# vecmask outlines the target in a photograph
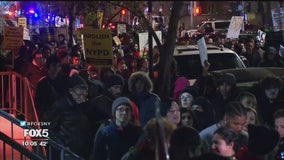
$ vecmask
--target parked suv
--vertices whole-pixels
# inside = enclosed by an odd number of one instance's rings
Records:
[[[201,28],[204,28],[206,33],[206,34],[211,35],[213,35],[218,32],[227,32],[228,29],[230,24],[230,20],[212,20],[214,21],[210,20],[212,21],[204,21],[200,23],[202,24],[197,25],[197,29],[192,29],[187,31],[187,32],[189,36],[189,37],[193,37],[195,34],[197,30],[201,30]]]
[[[198,28],[204,28],[206,33],[207,31],[208,33],[213,32],[213,33],[217,32],[224,31],[228,30],[230,24],[230,20],[216,20],[212,21],[204,21],[200,23],[202,24],[198,25]]]
[[[197,45],[189,45],[185,46],[176,46],[175,48],[174,55],[173,55],[177,63],[178,71],[179,76],[183,76],[191,80],[192,82],[202,74],[202,69],[203,69],[200,61],[200,57],[198,47]],[[241,68],[246,68],[245,65],[239,56],[233,50],[226,48],[220,48],[216,46],[212,45],[207,45],[208,60],[211,65],[210,66],[209,71],[215,71],[224,69]]]

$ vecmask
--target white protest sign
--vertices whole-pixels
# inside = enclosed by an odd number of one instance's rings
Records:
[[[117,35],[124,33],[126,33],[126,24],[122,24],[118,23],[117,26]]]
[[[84,57],[83,57],[85,61],[86,59],[85,47],[84,42],[84,35],[82,33],[80,39],[81,37],[81,41],[83,54]]]
[[[208,60],[207,48],[206,43],[204,37],[203,37],[201,38],[197,41],[197,42],[200,55],[200,60],[203,67],[204,67],[205,63],[204,64],[205,60]]]
[[[142,32],[144,33],[139,33],[139,47],[140,53],[144,51],[148,51],[149,46],[148,39],[148,32]],[[161,43],[162,39],[162,32],[160,31],[155,31],[155,32],[157,36]],[[153,37],[153,44],[152,48],[153,47],[157,45]]]
[[[242,27],[244,17],[242,16],[233,16],[230,23],[227,35],[227,38],[238,38],[240,33],[240,31]]]
[[[282,30],[284,30],[284,7],[280,8],[271,9],[271,13],[273,25],[273,31],[276,32]]]
[[[30,35],[29,29],[25,28],[23,28],[23,40],[31,40]]]
[[[279,52],[280,57],[282,57],[283,59],[284,55],[284,45],[283,47],[280,43]]]
[[[257,34],[257,38],[260,42],[260,45],[263,46],[264,46],[265,41],[266,33],[260,30],[258,30]]]

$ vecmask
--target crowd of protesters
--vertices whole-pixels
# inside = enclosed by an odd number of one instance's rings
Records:
[[[232,74],[223,74],[216,78],[209,73],[210,63],[206,62],[203,72],[193,85],[184,77],[176,76],[171,87],[171,94],[168,100],[161,100],[154,90],[154,80],[150,78],[147,57],[137,50],[138,44],[134,41],[127,41],[128,36],[122,38],[123,46],[115,46],[113,52],[114,56],[113,66],[101,68],[86,63],[82,47],[80,43],[70,47],[64,36],[60,36],[59,40],[44,43],[28,44],[23,45],[19,50],[16,57],[14,70],[28,79],[34,92],[34,101],[40,121],[50,121],[50,138],[87,160],[91,159],[110,160],[129,159],[143,160],[155,159],[155,149],[160,135],[157,131],[158,122],[163,123],[165,149],[166,147],[172,160],[187,159],[220,159],[243,160],[270,160],[281,159],[280,153],[283,148],[282,132],[283,128],[282,119],[284,115],[280,109],[284,109],[283,82],[282,77],[268,76],[261,80],[249,90],[239,92],[236,87],[236,77]],[[229,41],[223,38],[213,39],[206,37],[206,41],[216,45],[230,48],[240,55],[248,67],[284,67],[283,60],[274,46],[261,47],[258,40],[251,38],[246,41],[234,40]],[[57,159],[60,154],[58,151],[52,151],[52,159]],[[159,51],[154,47],[154,57],[159,57]],[[155,58],[154,65],[158,64],[159,58]],[[161,113],[162,119],[157,118],[157,113]]]

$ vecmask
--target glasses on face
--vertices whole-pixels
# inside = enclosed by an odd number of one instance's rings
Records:
[[[191,96],[181,96],[180,99],[183,100],[191,98]]]
[[[116,111],[120,113],[126,112],[127,113],[128,113],[130,112],[130,108],[126,107],[126,108],[121,107],[123,108],[117,108],[117,110]]]

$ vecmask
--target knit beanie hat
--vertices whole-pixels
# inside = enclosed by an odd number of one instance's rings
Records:
[[[130,107],[131,111],[132,109],[131,104],[131,100],[129,98],[125,97],[119,97],[115,99],[112,105],[112,114],[115,115],[115,112],[118,106],[122,104],[124,104]]]
[[[249,139],[248,146],[248,150],[256,154],[264,155],[270,152],[275,148],[278,143],[280,139],[279,133],[275,130],[263,125],[249,125],[248,127]]]
[[[106,81],[106,88],[110,88],[111,86],[118,85],[124,85],[124,80],[122,76],[118,75],[111,75],[113,76],[108,77]]]
[[[83,88],[88,88],[88,86],[86,82],[80,75],[76,74],[72,75],[70,78],[69,76],[68,83],[68,88],[80,87]]]

